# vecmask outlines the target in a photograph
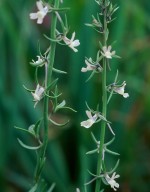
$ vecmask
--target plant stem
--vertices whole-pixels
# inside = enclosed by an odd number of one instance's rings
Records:
[[[40,160],[38,162],[36,174],[35,173],[36,183],[39,180],[41,172],[43,166],[42,163],[44,162],[45,156],[46,151],[48,142],[48,136],[49,118],[49,109],[48,102],[49,104],[49,99],[50,98],[46,97],[44,99],[44,110],[43,114],[44,128],[44,133],[43,146],[41,150]],[[47,74],[45,74],[46,76],[45,81],[46,79],[45,86],[45,90],[50,85],[52,76],[52,71],[54,63],[55,55],[56,46],[56,42],[53,42],[52,40],[50,47],[50,52],[48,57],[48,61],[49,61],[46,67],[47,68],[46,71]],[[52,13],[51,22],[51,39],[56,39],[56,33],[57,17],[55,12]],[[57,10],[59,7],[59,1],[61,0],[55,0],[54,8],[55,7]],[[48,90],[46,94],[49,94],[49,92]]]
[[[106,88],[107,72],[107,61],[105,57],[103,59],[103,65],[102,82],[102,104],[103,102],[102,113],[103,115],[106,119],[107,107],[107,92]],[[103,149],[105,137],[105,133],[106,123],[105,121],[102,121],[101,127],[100,140],[100,145],[98,158],[97,169],[97,176],[99,176],[101,174],[103,158]],[[107,32],[107,28],[106,13],[106,9],[104,12],[104,32],[103,34],[104,46],[107,46],[107,36],[106,38]],[[97,179],[96,182],[95,192],[99,192],[100,190],[101,183],[101,179]]]

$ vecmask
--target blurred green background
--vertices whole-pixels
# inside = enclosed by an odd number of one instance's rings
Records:
[[[127,91],[130,95],[129,99],[125,99],[115,94],[110,105],[108,114],[109,118],[113,123],[113,128],[116,133],[116,139],[112,146],[113,149],[121,154],[119,167],[117,171],[121,176],[118,180],[120,184],[120,192],[150,192],[150,64],[149,60],[150,54],[150,0],[128,0],[124,1],[118,0],[113,1],[121,6],[116,15],[117,19],[110,26],[110,43],[117,40],[114,48],[122,58],[111,62],[111,72],[108,72],[108,82],[113,81],[117,68],[119,71],[119,80],[127,82]],[[31,138],[28,138],[25,134],[14,129],[14,125],[26,128],[31,124],[35,123],[42,113],[42,108],[40,105],[34,110],[31,96],[22,87],[23,84],[32,88],[35,88],[34,77],[34,69],[28,64],[31,60],[36,58],[37,53],[37,42],[39,41],[44,52],[49,43],[41,34],[49,34],[49,19],[45,18],[43,25],[37,25],[36,22],[29,19],[29,13],[35,11],[35,1],[27,0],[0,0],[0,99],[0,192],[22,192],[26,191],[31,187],[35,164],[35,153],[21,148],[17,141],[17,137],[21,138],[27,143],[32,143]],[[97,9],[96,3],[92,0],[64,0],[64,5],[72,9],[68,12],[70,28],[70,34],[76,30],[76,37],[80,39],[81,45],[78,53],[74,53],[68,47],[58,46],[56,54],[55,66],[60,69],[68,71],[68,75],[59,75],[59,87],[63,92],[63,96],[69,105],[75,108],[79,112],[75,114],[66,111],[56,116],[57,120],[62,122],[63,118],[71,119],[70,124],[64,128],[50,127],[49,132],[49,136],[50,142],[48,147],[47,162],[43,172],[43,178],[51,185],[52,182],[56,182],[55,192],[70,192],[75,191],[76,186],[82,188],[84,183],[91,179],[86,169],[96,172],[96,155],[86,156],[85,153],[94,148],[94,144],[91,139],[90,131],[80,127],[80,122],[86,118],[85,113],[86,108],[85,101],[88,101],[91,108],[95,109],[97,103],[101,97],[101,89],[100,91],[101,77],[96,76],[88,83],[84,83],[89,74],[84,74],[80,72],[84,65],[84,58],[92,56],[95,57],[99,39],[98,34],[83,24],[91,21],[91,14],[96,15]],[[107,155],[107,161],[108,167],[111,168],[118,158]],[[99,129],[93,128],[93,132],[99,137]],[[92,186],[88,186],[88,192],[92,191]],[[108,186],[105,191],[112,191]],[[107,139],[111,138],[108,131]],[[39,77],[42,78],[42,72]]]

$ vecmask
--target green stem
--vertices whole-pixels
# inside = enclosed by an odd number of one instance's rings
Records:
[[[105,57],[103,60],[103,65],[102,82],[102,104],[103,102],[102,113],[105,118],[106,118],[107,108],[107,92],[106,88],[107,72],[107,63],[106,63],[107,61]],[[100,145],[98,158],[97,169],[97,173],[98,177],[100,175],[102,170],[103,156],[103,149],[105,138],[105,134],[106,122],[104,121],[103,120],[101,126],[100,141]],[[104,46],[107,46],[107,41],[106,37],[107,29],[106,12],[105,10],[104,15],[104,37],[103,35],[104,41]],[[96,182],[95,192],[99,192],[100,191],[101,183],[101,179],[97,179]]]
[[[42,162],[44,162],[45,156],[46,151],[48,143],[48,134],[49,120],[48,115],[49,117],[49,99],[50,98],[46,97],[44,99],[44,110],[43,114],[44,128],[44,133],[43,146],[41,150],[40,160],[38,162],[37,168],[35,176],[36,183],[39,180],[42,168],[43,167]],[[51,41],[51,47],[48,60],[49,60],[49,62],[47,66],[46,73],[48,73],[44,75],[46,75],[45,81],[46,79],[45,86],[45,91],[49,85],[50,86],[52,76],[52,72],[54,63],[55,55],[56,46],[56,42]],[[52,13],[51,22],[51,39],[56,39],[56,33],[57,17],[55,13],[56,12]],[[55,0],[54,8],[55,7],[57,10],[59,7],[59,1],[61,0]],[[49,94],[48,90],[46,93],[47,94]]]

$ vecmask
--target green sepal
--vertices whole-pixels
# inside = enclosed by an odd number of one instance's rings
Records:
[[[62,74],[67,74],[67,72],[53,68],[52,70],[57,73]]]
[[[109,185],[105,178],[103,177],[101,178],[103,182],[105,185]]]
[[[53,124],[60,127],[67,125],[69,123],[69,119],[67,122],[60,124],[54,121],[50,118],[49,117],[49,121]]]
[[[25,144],[18,138],[19,139],[17,139],[20,145],[24,148],[31,150],[37,150],[42,147],[42,144],[41,144],[38,146],[29,146]]]

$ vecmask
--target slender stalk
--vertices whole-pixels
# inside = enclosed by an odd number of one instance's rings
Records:
[[[35,176],[36,183],[39,180],[42,167],[41,166],[41,162],[44,162],[46,150],[48,142],[48,134],[49,120],[48,116],[49,112],[48,108],[49,110],[48,102],[49,104],[49,99],[50,98],[46,97],[44,99],[44,110],[43,114],[44,128],[44,133],[43,146],[41,150],[40,161],[38,161],[37,170]],[[48,65],[47,63],[45,72],[46,70],[45,87],[45,91],[50,84],[51,83],[52,71],[54,63],[55,54],[56,46],[56,42],[53,42],[52,40],[50,47],[51,45],[51,47],[48,59]],[[51,18],[51,39],[56,39],[56,33],[57,17],[55,13],[56,12],[54,12]],[[55,0],[55,2],[54,6],[57,10],[59,7],[59,1],[61,0]],[[47,92],[46,94],[48,95],[49,93]]]
[[[102,104],[103,102],[102,113],[105,118],[106,118],[107,108],[107,92],[106,87],[107,71],[107,62],[106,58],[103,58],[103,65],[102,82]],[[106,122],[104,121],[103,120],[101,126],[100,141],[100,145],[98,158],[97,169],[97,175],[99,176],[101,174],[103,158],[103,147],[104,143],[105,135]],[[104,15],[104,32],[103,34],[104,46],[107,46],[107,41],[106,37],[107,29],[106,12],[105,10]],[[97,179],[96,183],[95,192],[99,192],[100,191],[101,181],[100,179]]]

